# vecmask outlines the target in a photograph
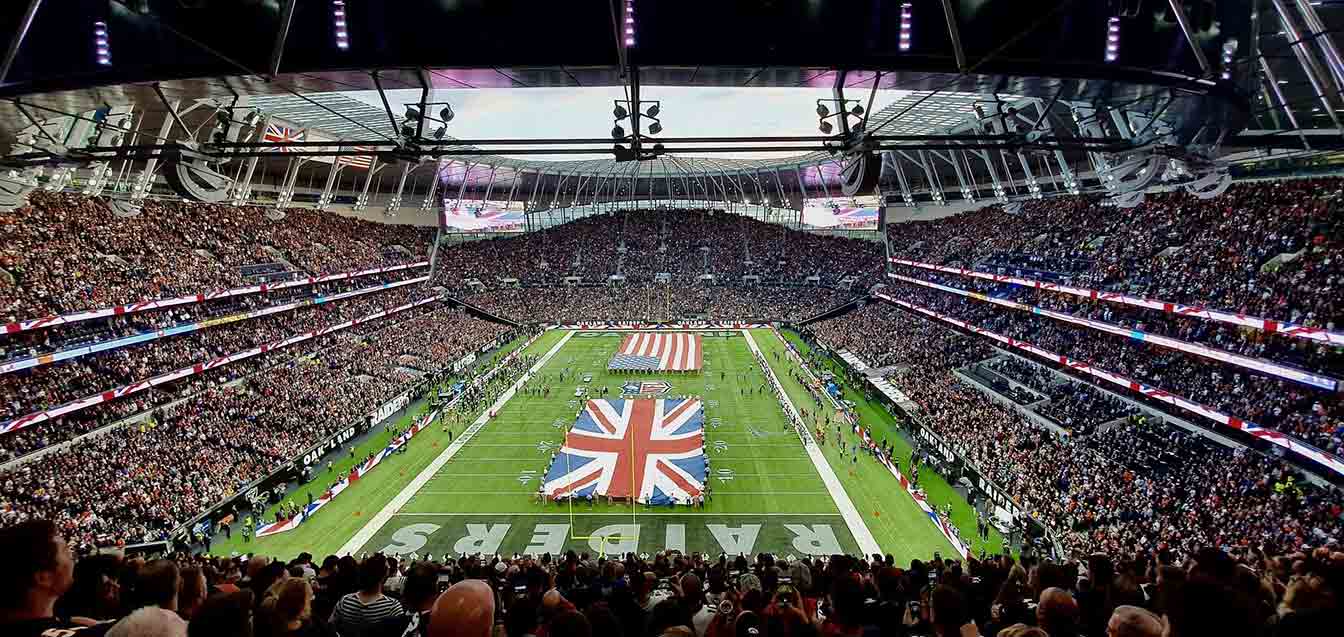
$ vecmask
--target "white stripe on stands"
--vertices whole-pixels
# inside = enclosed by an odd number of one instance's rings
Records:
[[[525,382],[531,376],[535,374],[561,350],[575,332],[569,330],[561,339],[506,391],[502,393],[499,399],[476,419],[471,426],[454,440],[451,444],[407,485],[337,551],[337,555],[350,555],[371,540],[410,500],[422,488],[490,421],[489,414],[498,412]],[[525,348],[520,348],[517,352],[522,356]]]

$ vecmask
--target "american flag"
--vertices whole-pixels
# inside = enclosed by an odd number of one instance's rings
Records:
[[[637,502],[655,505],[687,501],[702,494],[708,475],[708,466],[703,447],[704,406],[699,399],[684,399],[588,400],[546,474],[542,488],[546,496],[555,499],[567,496],[609,496],[622,499],[634,497]]]
[[[337,165],[346,165],[357,168],[369,169],[372,165],[374,159],[372,155],[353,155],[349,156],[339,156],[336,161]],[[374,152],[374,147],[370,146],[354,146],[351,152]]]
[[[701,335],[689,333],[660,333],[638,332],[627,335],[617,352],[609,362],[608,369],[614,371],[661,371],[665,370],[682,371],[698,370],[702,368],[703,356]]]
[[[262,137],[262,141],[282,144],[286,144],[294,142],[303,142],[306,138],[306,130],[272,123],[268,123]],[[285,152],[295,152],[299,149],[287,146],[269,147],[267,150],[277,150]]]

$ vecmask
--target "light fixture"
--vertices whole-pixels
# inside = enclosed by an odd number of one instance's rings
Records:
[[[433,130],[433,137],[437,140],[442,140],[446,133],[446,125],[442,125]]]
[[[1238,40],[1234,38],[1230,38],[1222,47],[1222,68],[1221,79],[1226,80],[1232,79],[1235,53],[1238,47]]]
[[[816,112],[819,117],[825,117],[829,115],[829,111],[828,107],[824,104],[819,103],[817,106]]]
[[[650,106],[646,114],[649,117],[657,117],[660,111],[660,106],[656,103]]]
[[[903,52],[909,51],[911,47],[912,21],[912,3],[906,2],[901,4],[899,40],[899,50]]]
[[[445,105],[440,111],[439,115],[441,120],[445,123],[452,121],[455,115],[454,111],[452,109],[450,105]]]
[[[1106,45],[1105,50],[1105,62],[1112,63],[1118,60],[1120,49],[1120,17],[1110,17],[1108,20]]]
[[[833,127],[831,123],[827,121],[822,121],[819,126],[820,131],[824,134],[828,135],[832,133]]]
[[[619,119],[623,119],[627,117],[628,113],[626,109],[621,105],[617,104],[613,110],[613,114],[614,118]]]
[[[111,66],[109,34],[106,22],[100,21],[94,22],[95,48],[95,60],[98,65],[103,66]]]
[[[611,131],[612,137],[619,140],[625,137],[625,132],[623,128],[619,125],[615,125]]]
[[[335,45],[337,48],[344,51],[349,49],[349,35],[348,33],[345,0],[332,0],[331,7]]]
[[[658,134],[662,131],[662,127],[660,123],[656,121],[650,124],[648,129],[650,134],[654,135]]]
[[[419,111],[412,106],[408,105],[405,111],[405,118],[411,120],[416,120],[420,119],[421,115]]]
[[[852,115],[857,116],[862,116],[864,112],[864,108],[861,105],[857,104],[850,111]]]

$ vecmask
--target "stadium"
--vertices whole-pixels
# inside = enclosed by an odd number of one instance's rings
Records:
[[[652,637],[1189,636],[1337,634],[1344,629],[1344,159],[1344,61],[1335,42],[1344,4],[1301,0],[716,0],[11,0],[0,12],[0,635]]]

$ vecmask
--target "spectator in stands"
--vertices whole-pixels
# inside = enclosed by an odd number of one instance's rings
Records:
[[[335,607],[330,622],[331,626],[343,637],[373,636],[380,622],[403,613],[403,607],[397,600],[384,594],[383,587],[389,573],[386,558],[381,554],[376,554],[360,564],[358,575],[358,591],[343,596]]]
[[[488,584],[481,580],[468,579],[454,584],[434,601],[429,628],[429,637],[490,637],[493,626],[495,607],[495,597]]]

